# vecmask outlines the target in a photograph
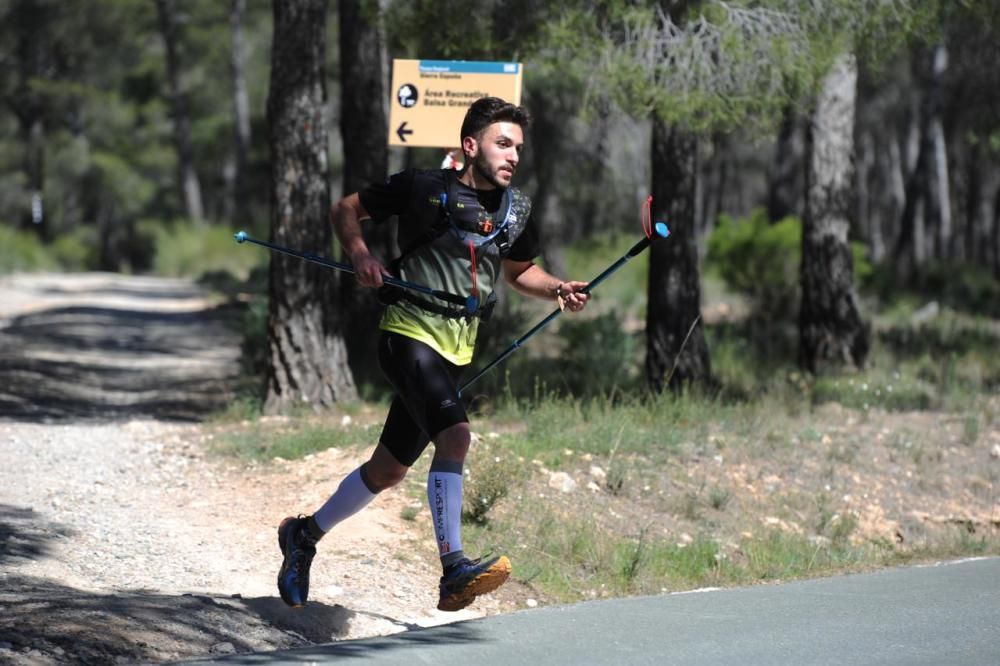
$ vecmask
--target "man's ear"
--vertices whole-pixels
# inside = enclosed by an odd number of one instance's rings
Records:
[[[472,159],[476,157],[478,153],[478,142],[473,136],[465,136],[462,141],[462,147],[463,153],[467,159]]]

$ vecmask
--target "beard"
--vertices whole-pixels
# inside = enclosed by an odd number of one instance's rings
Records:
[[[499,179],[499,168],[494,169],[480,152],[473,161],[473,168],[477,174],[482,177],[498,189],[506,189],[510,184],[509,180],[505,183]]]

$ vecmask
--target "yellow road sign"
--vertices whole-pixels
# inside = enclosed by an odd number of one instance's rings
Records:
[[[393,63],[392,92],[389,121],[389,145],[401,146],[455,148],[460,145],[460,128],[468,107],[479,97],[496,96],[515,104],[520,104],[522,77],[521,63],[495,62],[416,60],[395,59]]]

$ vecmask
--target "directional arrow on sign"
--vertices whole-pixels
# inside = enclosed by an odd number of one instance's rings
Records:
[[[396,131],[397,135],[402,142],[406,143],[406,135],[413,134],[413,129],[406,129],[407,121],[403,121],[399,126]]]

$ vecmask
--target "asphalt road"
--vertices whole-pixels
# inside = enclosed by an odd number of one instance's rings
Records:
[[[972,665],[995,666],[1000,664],[1000,558],[987,558],[792,583],[586,603],[521,612],[413,631],[382,638],[353,641],[278,652],[234,656],[216,661],[226,664],[451,664],[536,666],[598,664],[771,665]]]

